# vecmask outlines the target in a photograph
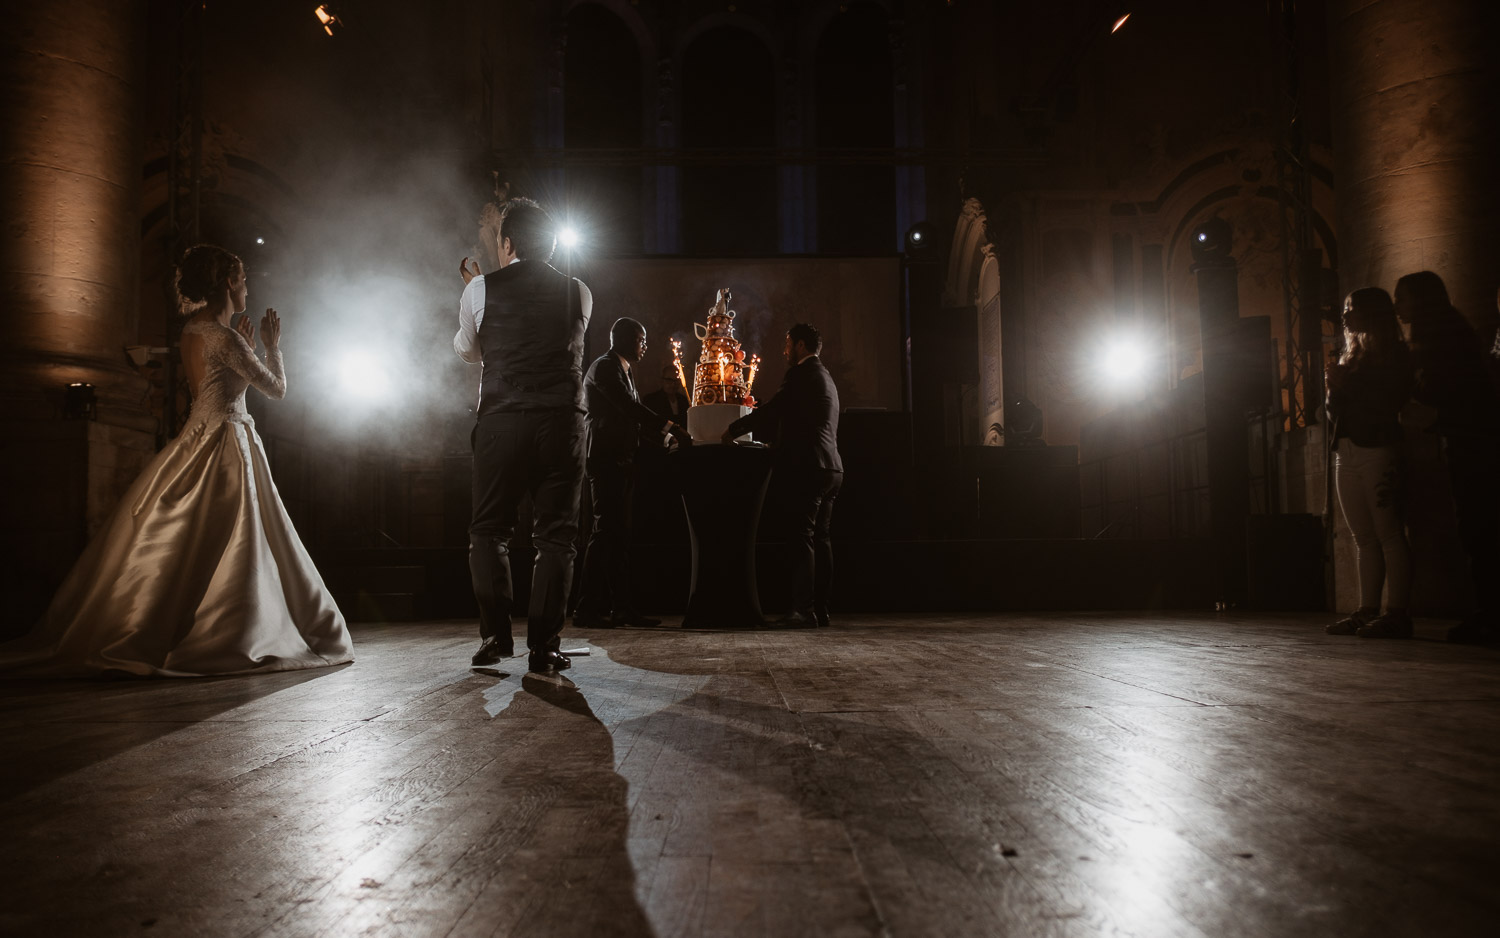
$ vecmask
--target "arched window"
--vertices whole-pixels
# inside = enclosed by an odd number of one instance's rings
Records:
[[[875,3],[861,3],[834,17],[818,43],[815,62],[817,147],[822,148],[888,148],[894,145],[894,102],[893,71],[886,11]],[[887,164],[824,162],[821,158],[817,173],[818,247],[821,252],[866,254],[893,252],[897,244],[894,166]]]
[[[767,155],[758,159],[754,150],[775,146],[775,94],[771,54],[759,37],[739,28],[724,26],[703,32],[685,50],[681,73],[681,141],[688,159],[681,176],[682,244],[685,253],[703,255],[751,255],[776,253],[778,208],[775,170]],[[731,162],[694,163],[693,154],[720,159],[732,153]]]
[[[567,42],[565,55],[564,144],[574,157],[591,148],[639,148],[642,144],[642,102],[640,53],[634,36],[616,15],[599,4],[584,3],[575,7],[567,16]],[[567,213],[588,231],[591,253],[632,253],[640,251],[645,221],[642,216],[642,169],[629,165],[573,165],[566,170]]]

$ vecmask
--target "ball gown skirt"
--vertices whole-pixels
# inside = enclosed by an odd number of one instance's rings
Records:
[[[289,519],[272,479],[264,448],[243,405],[243,383],[225,411],[196,421],[159,454],[136,481],[65,580],[42,621],[28,636],[0,647],[0,674],[9,677],[86,677],[111,673],[159,677],[189,677],[325,667],[354,660],[346,623]]]

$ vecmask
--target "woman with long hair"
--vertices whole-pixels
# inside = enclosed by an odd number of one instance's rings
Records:
[[[286,392],[277,312],[268,308],[259,329],[267,352],[264,362],[254,353],[254,329],[247,319],[232,328],[232,317],[246,309],[246,270],[238,257],[215,245],[189,248],[179,263],[176,285],[180,307],[190,318],[182,330],[182,359],[194,401],[186,427],[148,464],[66,578],[41,622],[28,636],[0,648],[0,671],[9,676],[76,677],[110,675],[185,677],[322,667],[352,661],[352,643],[344,620],[295,531],[276,490],[262,444],[244,404],[250,385],[273,400]]]
[[[1343,314],[1345,349],[1339,360],[1326,366],[1327,412],[1333,427],[1338,501],[1355,540],[1360,598],[1359,606],[1351,615],[1327,626],[1325,632],[1375,638],[1409,638],[1413,627],[1408,613],[1411,575],[1409,549],[1404,528],[1402,434],[1397,415],[1410,398],[1413,380],[1409,351],[1403,339],[1391,297],[1384,290],[1372,287],[1355,291],[1347,298]],[[1382,592],[1387,596],[1385,614],[1380,613]]]

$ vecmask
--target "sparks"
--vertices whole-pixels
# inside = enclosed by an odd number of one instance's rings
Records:
[[[684,390],[685,394],[689,393],[689,389],[687,383],[681,357],[682,341],[674,338],[670,340],[673,351],[673,362],[678,376]]]

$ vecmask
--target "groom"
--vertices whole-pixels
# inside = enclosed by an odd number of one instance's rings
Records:
[[[556,245],[555,226],[549,215],[531,199],[511,199],[501,219],[498,238],[500,269],[483,276],[460,266],[468,283],[461,298],[455,350],[464,362],[482,364],[478,418],[473,434],[473,504],[469,555],[472,583],[480,611],[481,646],[471,660],[476,666],[493,664],[514,653],[510,627],[513,596],[508,550],[522,499],[529,495],[533,503],[532,539],[536,549],[527,628],[528,668],[534,672],[560,671],[571,664],[558,650],[573,567],[583,461],[582,352],[593,299],[587,286],[548,265]]]

